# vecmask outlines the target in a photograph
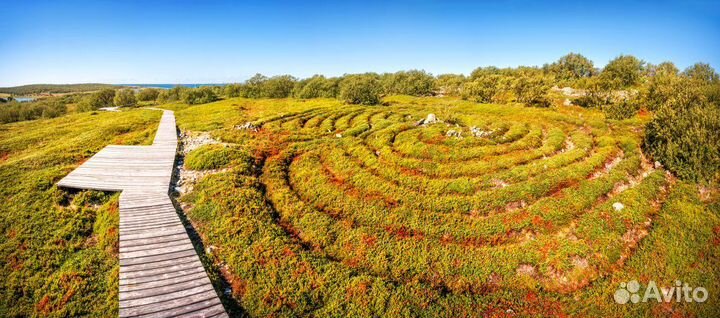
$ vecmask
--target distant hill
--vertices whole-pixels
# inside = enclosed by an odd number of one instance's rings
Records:
[[[85,83],[83,84],[35,84],[12,87],[4,87],[0,88],[0,93],[4,93],[16,95],[26,95],[46,93],[70,93],[79,92],[94,91],[106,88],[117,88],[117,85],[94,83]]]

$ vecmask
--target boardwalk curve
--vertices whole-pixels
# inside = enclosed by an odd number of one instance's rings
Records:
[[[111,145],[106,147],[69,174],[58,183],[60,187],[109,191],[122,191],[120,198],[120,250],[119,317],[228,317],[211,283],[168,194],[177,146],[177,137],[174,113],[163,109],[163,114],[152,146],[127,146]]]

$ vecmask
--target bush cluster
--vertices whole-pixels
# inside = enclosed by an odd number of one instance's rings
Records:
[[[703,182],[720,183],[720,132],[720,103],[716,100],[712,100],[711,92],[716,91],[720,83],[707,77],[711,82],[703,82],[697,78],[678,78],[660,86],[658,94],[664,99],[656,98],[654,118],[647,124],[644,145],[646,152],[679,176],[685,179]]]
[[[519,73],[511,75],[502,75],[498,73],[490,74],[475,74],[472,80],[464,83],[460,88],[461,97],[478,102],[489,103],[489,102],[498,103],[518,102],[532,106],[549,106],[550,102],[549,94],[551,80],[543,74],[535,74]]]
[[[42,99],[37,101],[24,103],[13,101],[0,105],[0,123],[7,123],[44,118],[52,118],[64,115],[67,111],[67,107],[65,103],[58,98],[51,98],[49,99]]]

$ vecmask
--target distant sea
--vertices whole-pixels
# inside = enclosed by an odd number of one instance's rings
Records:
[[[209,83],[203,83],[199,84],[114,84],[120,86],[132,87],[145,88],[153,88],[166,89],[170,89],[174,87],[179,86],[191,88],[195,88],[203,86],[222,86],[227,84]]]

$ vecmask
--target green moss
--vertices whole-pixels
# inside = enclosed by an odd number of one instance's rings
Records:
[[[185,165],[188,169],[195,170],[200,170],[219,169],[228,166],[231,162],[235,162],[242,170],[249,171],[252,167],[253,162],[251,157],[245,152],[235,147],[215,144],[202,146],[190,152],[185,158]]]

